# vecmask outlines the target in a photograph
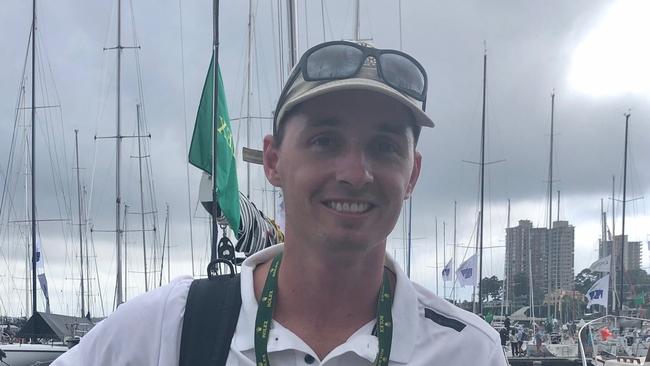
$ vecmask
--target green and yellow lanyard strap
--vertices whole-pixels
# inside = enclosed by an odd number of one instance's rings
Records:
[[[274,307],[277,294],[277,288],[279,272],[282,254],[278,254],[273,260],[267,276],[262,294],[258,306],[255,325],[255,350],[257,366],[270,366],[267,350],[268,338],[271,326]],[[393,325],[391,312],[393,299],[389,279],[389,272],[387,268],[384,268],[383,281],[378,295],[377,314],[377,319],[373,333],[378,339],[378,353],[374,363],[375,366],[387,366],[390,358]]]

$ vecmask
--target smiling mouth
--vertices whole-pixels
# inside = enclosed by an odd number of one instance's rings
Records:
[[[366,202],[352,202],[330,201],[325,201],[324,204],[328,207],[338,212],[343,213],[362,214],[369,211],[374,206]]]

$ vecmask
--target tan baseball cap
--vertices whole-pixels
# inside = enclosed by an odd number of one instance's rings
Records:
[[[316,81],[305,81],[301,73],[298,74],[290,87],[282,104],[277,106],[274,122],[276,130],[285,116],[291,109],[308,100],[321,95],[347,90],[365,90],[380,93],[392,98],[405,106],[412,112],[415,119],[415,123],[419,126],[428,127],[434,127],[434,123],[422,108],[423,103],[410,96],[403,93],[385,83],[378,73],[376,62],[371,55],[365,61],[359,71],[354,77],[350,78],[334,80]],[[365,43],[364,46],[369,47]]]

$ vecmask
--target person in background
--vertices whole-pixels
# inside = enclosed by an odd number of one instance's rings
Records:
[[[520,325],[517,331],[516,337],[517,343],[517,354],[522,356],[523,352],[523,344],[525,337],[525,332],[524,327]]]
[[[504,351],[505,353],[507,349],[507,343],[509,338],[509,334],[507,329],[504,327],[499,330],[499,333],[501,341],[502,349],[503,347]]]
[[[534,335],[537,353],[540,354],[542,351],[542,346],[543,334],[542,327],[537,325],[535,325],[535,335]]]
[[[516,335],[516,330],[512,328],[509,334],[509,340],[511,348],[511,352],[513,357],[519,355],[518,343]]]

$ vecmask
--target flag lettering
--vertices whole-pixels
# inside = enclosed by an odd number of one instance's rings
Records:
[[[234,156],[235,155],[234,148],[234,144],[232,135],[232,131],[229,125],[230,124],[227,124],[225,119],[221,116],[219,116],[219,126],[217,130],[223,137],[226,142],[229,149],[233,155]]]
[[[592,300],[599,299],[603,297],[603,290],[598,289],[600,290],[596,290],[589,292],[590,299]]]

